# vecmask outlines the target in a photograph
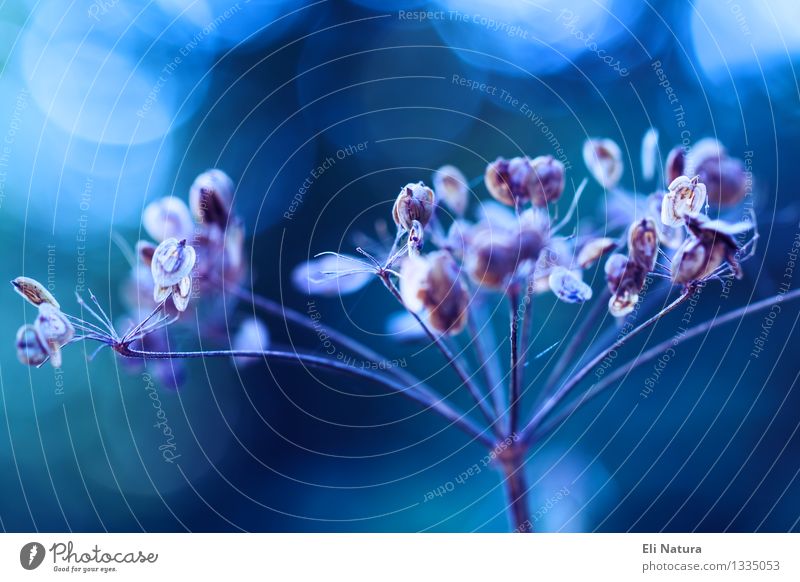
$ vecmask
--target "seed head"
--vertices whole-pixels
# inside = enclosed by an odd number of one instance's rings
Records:
[[[661,211],[661,220],[664,225],[674,227],[685,223],[685,217],[696,215],[701,212],[707,198],[705,185],[699,181],[699,177],[689,178],[685,176],[679,176],[669,186],[668,191],[662,200]]]
[[[609,301],[609,311],[613,317],[623,317],[633,310],[639,299],[639,294],[645,283],[647,272],[641,265],[627,257],[617,253],[610,256],[605,265],[606,280],[612,295]]]
[[[193,232],[194,226],[188,207],[182,200],[171,195],[151,202],[144,210],[142,218],[142,225],[151,238],[159,242],[172,238],[181,238],[189,236]]]
[[[410,183],[403,187],[398,195],[393,208],[393,216],[395,224],[402,230],[409,231],[413,225],[413,221],[419,221],[422,226],[426,226],[432,215],[434,208],[434,203],[435,197],[433,191],[421,182],[415,183]]]
[[[225,229],[231,210],[235,186],[231,178],[224,171],[217,169],[210,169],[200,174],[193,183],[190,189],[189,201],[193,216],[199,224],[212,225]]]
[[[565,184],[565,167],[561,162],[549,155],[534,158],[530,163],[533,173],[531,178],[532,182],[532,200],[533,204],[539,207],[546,207],[548,204],[556,202],[561,196],[563,192]]]
[[[624,164],[622,158],[622,153],[618,145],[612,139],[589,139],[584,142],[583,151],[583,158],[585,164],[595,179],[603,188],[608,190],[613,189],[617,186],[624,170]]]
[[[18,329],[16,337],[16,347],[18,360],[25,365],[38,366],[45,362],[49,356],[49,352],[44,341],[40,336],[34,326],[30,325],[24,325]]]
[[[465,176],[457,167],[450,165],[441,166],[434,174],[433,179],[433,185],[436,197],[440,200],[459,217],[463,216],[468,203],[468,182]]]
[[[691,234],[678,250],[672,260],[672,278],[674,283],[683,284],[702,280],[711,274],[725,261],[729,264],[734,274],[738,278],[743,277],[736,255],[740,247],[733,236],[749,231],[753,226],[750,222],[743,222],[730,224],[720,220],[709,220],[702,215],[697,217],[688,217],[686,223]]]
[[[747,177],[741,161],[727,156],[719,158],[710,157],[702,160],[695,170],[702,182],[706,184],[709,201],[720,206],[728,206],[736,204],[742,200],[746,193]]]
[[[26,299],[31,304],[37,306],[44,304],[49,304],[58,309],[61,308],[59,304],[51,293],[40,283],[32,278],[24,277],[18,277],[11,281],[16,292]]]

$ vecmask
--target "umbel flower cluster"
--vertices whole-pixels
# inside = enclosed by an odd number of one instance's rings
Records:
[[[689,149],[676,148],[659,164],[656,132],[650,129],[642,143],[643,181],[662,185],[646,196],[620,186],[625,167],[621,150],[611,139],[588,139],[582,151],[588,173],[604,192],[605,209],[574,221],[588,178],[576,187],[562,163],[551,156],[500,158],[488,164],[479,180],[470,180],[452,164],[435,171],[429,188],[424,181],[409,182],[394,196],[391,217],[396,227],[395,237],[382,244],[364,236],[353,254],[323,252],[294,269],[292,280],[303,292],[327,295],[355,293],[377,279],[401,308],[391,325],[405,336],[427,339],[452,371],[456,386],[434,388],[401,367],[378,368],[387,358],[352,337],[244,288],[244,226],[233,210],[233,181],[219,169],[202,173],[191,187],[188,206],[174,196],[155,201],[145,209],[142,224],[153,242],[139,241],[123,295],[129,314],[120,333],[92,294],[90,304],[77,296],[82,315],[88,313],[93,321],[64,313],[56,299],[32,278],[18,277],[13,287],[39,311],[34,324],[22,326],[17,335],[17,355],[23,364],[61,366],[61,348],[77,340],[93,340],[134,361],[164,364],[174,379],[176,363],[191,358],[220,357],[301,364],[383,386],[425,407],[491,451],[503,476],[511,525],[515,531],[530,531],[525,470],[527,452],[589,400],[609,387],[624,373],[658,355],[658,346],[625,363],[581,395],[574,394],[584,377],[608,356],[686,301],[709,281],[743,277],[741,264],[755,252],[755,218],[742,208],[749,184],[742,164],[714,139],[702,140]],[[376,366],[354,366],[336,357],[270,348],[266,327],[258,320],[244,319],[229,349],[174,351],[165,333],[169,326],[202,316],[205,333],[218,340],[226,340],[224,318],[217,337],[216,322],[239,301],[248,301],[263,313],[329,336],[340,347]],[[552,346],[534,347],[534,297],[550,293],[569,308],[595,300],[575,332]],[[736,317],[770,307],[779,298],[773,297],[696,326],[670,342],[680,342]],[[499,342],[494,335],[488,308],[494,301],[507,304],[509,334]],[[591,331],[607,318],[628,324],[616,338]],[[463,412],[441,395],[465,389],[474,406]],[[533,361],[552,368],[540,387],[526,372]],[[511,360],[505,369],[495,356],[506,341]],[[468,350],[453,350],[454,336],[467,336]],[[677,294],[671,301],[648,300],[659,285],[663,296]],[[481,181],[492,200],[475,203]],[[522,418],[524,399],[534,400],[530,417]],[[799,296],[792,291],[781,300]]]

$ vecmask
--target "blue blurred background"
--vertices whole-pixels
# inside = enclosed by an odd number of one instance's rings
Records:
[[[308,299],[290,284],[293,266],[322,250],[352,249],[354,231],[374,233],[376,220],[388,220],[392,201],[401,184],[428,179],[435,168],[453,162],[473,179],[497,156],[552,154],[560,147],[575,183],[586,176],[580,149],[587,136],[607,136],[619,142],[625,157],[624,187],[647,193],[656,186],[641,179],[640,138],[651,125],[660,131],[661,159],[672,146],[716,135],[736,158],[750,157],[762,241],[728,298],[711,289],[699,302],[695,322],[777,292],[798,228],[798,63],[800,4],[792,0],[676,0],[639,3],[616,0],[423,1],[127,0],[16,0],[0,5],[0,236],[5,280],[24,274],[48,283],[66,310],[76,311],[73,290],[83,280],[116,317],[122,313],[120,286],[130,270],[117,238],[132,244],[142,235],[141,216],[145,204],[170,193],[185,199],[195,175],[210,167],[222,167],[237,183],[235,206],[246,223],[253,289],[305,313]],[[14,359],[14,331],[34,314],[8,287],[0,304],[4,341],[0,359],[0,528],[11,531],[505,531],[508,527],[499,473],[488,469],[430,502],[425,497],[483,458],[485,450],[404,399],[351,380],[279,365],[236,368],[226,360],[193,363],[180,390],[158,387],[159,400],[174,434],[178,463],[165,463],[146,376],[125,368],[106,350],[87,363],[92,347],[70,346],[62,370],[25,368]],[[784,304],[759,358],[749,357],[766,311],[683,345],[646,399],[639,394],[655,368],[647,363],[610,394],[589,406],[533,451],[528,466],[537,531],[783,531],[800,529],[800,451],[796,304]],[[349,332],[443,387],[454,383],[433,351],[401,343],[385,331],[393,301],[375,285],[351,296],[315,299],[324,323]],[[558,340],[581,313],[543,296],[536,316],[541,350]],[[273,342],[323,353],[316,335],[266,318]],[[291,202],[313,169],[345,147],[366,144],[322,172],[287,219]],[[604,193],[592,183],[580,213],[600,216]],[[202,342],[203,314],[179,338],[180,347],[195,348]],[[673,333],[678,317],[655,328],[650,344]],[[228,314],[232,323],[253,311],[243,304]],[[467,88],[458,79],[485,83],[484,90]]]

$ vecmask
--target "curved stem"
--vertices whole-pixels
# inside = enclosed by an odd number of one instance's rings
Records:
[[[688,300],[696,291],[696,286],[690,286],[675,300],[649,319],[638,326],[603,350],[566,381],[558,391],[544,403],[534,415],[523,430],[523,440],[527,442],[531,434],[541,422],[569,393],[577,384],[611,352],[621,347],[628,341]]]
[[[476,310],[471,301],[469,317],[466,319],[472,345],[479,363],[479,368],[484,377],[485,382],[491,396],[497,417],[501,417],[504,413],[506,405],[504,386],[496,358],[490,358],[486,347],[487,343],[491,344],[494,342],[486,342],[485,334],[491,334],[490,323],[486,323],[483,334],[476,325]]]
[[[603,392],[621,378],[640,365],[652,360],[671,347],[675,347],[685,341],[702,334],[716,327],[745,316],[764,310],[781,301],[800,298],[800,289],[781,295],[776,295],[749,305],[731,311],[719,317],[714,318],[689,329],[680,335],[666,340],[647,350],[624,364],[617,370],[605,377],[602,381],[595,384],[579,399],[566,408],[548,423],[544,424],[531,435],[531,440],[536,441],[544,437],[566,420],[581,407]]]
[[[317,331],[311,319],[296,311],[266,297],[262,296],[238,286],[234,286],[230,291],[234,296],[249,303],[267,313],[298,325],[316,333]],[[349,336],[330,327],[325,327],[324,331],[333,341],[354,353],[374,362],[387,361],[385,357]],[[385,371],[407,382],[420,384],[419,380],[409,373],[401,369],[390,368]]]
[[[314,355],[274,350],[265,350],[261,351],[243,350],[173,351],[146,351],[134,349],[124,344],[116,344],[113,349],[124,357],[146,359],[191,359],[215,357],[244,357],[261,358],[278,362],[298,363],[315,368],[339,372],[363,379],[368,379],[391,390],[402,394],[431,409],[489,447],[495,446],[494,440],[490,438],[466,416],[432,394],[417,387],[406,387],[391,379],[364,369],[351,366],[339,361]]]
[[[472,396],[476,404],[494,432],[498,437],[502,436],[492,412],[485,402],[485,398],[474,384],[470,377],[456,359],[450,350],[441,340],[427,325],[417,313],[407,307],[398,290],[387,273],[381,273],[380,278],[384,285],[401,305],[412,315],[431,341],[442,354],[447,362],[457,374]]]

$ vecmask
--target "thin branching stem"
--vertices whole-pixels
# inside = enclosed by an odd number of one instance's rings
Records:
[[[501,417],[504,413],[506,405],[502,381],[493,364],[496,362],[495,358],[489,356],[481,330],[478,329],[472,303],[471,302],[469,315],[467,319],[467,326],[470,337],[470,342],[473,348],[478,361],[479,369],[483,376],[487,389],[490,393],[497,417]],[[487,323],[486,328],[491,324]]]
[[[560,403],[566,398],[574,387],[611,352],[620,348],[628,341],[678,307],[693,296],[698,286],[693,285],[686,288],[679,297],[656,314],[604,349],[567,380],[556,393],[543,403],[536,412],[523,430],[522,437],[526,442],[545,417]]]
[[[578,350],[600,316],[606,312],[610,292],[606,288],[602,294],[595,301],[587,315],[571,338],[565,349],[557,361],[544,386],[543,390],[545,394],[549,393],[561,377],[564,371],[573,359]]]
[[[380,278],[384,285],[407,312],[411,314],[431,341],[442,354],[449,365],[456,373],[461,381],[473,398],[477,406],[497,436],[502,437],[501,431],[490,407],[486,404],[485,397],[480,391],[450,350],[430,328],[418,314],[407,307],[399,291],[386,273],[381,273]]]
[[[619,368],[594,385],[583,395],[546,423],[542,424],[531,436],[531,441],[535,442],[544,437],[568,419],[579,409],[639,366],[657,357],[669,348],[674,347],[692,338],[705,333],[721,325],[764,310],[779,302],[792,300],[800,297],[800,288],[782,295],[776,295],[749,305],[739,308],[695,326],[678,335],[664,341],[647,350],[624,364]]]
[[[518,372],[519,358],[519,348],[518,335],[519,323],[517,311],[519,304],[519,292],[513,284],[508,291],[508,296],[510,311],[510,390],[509,413],[509,434],[515,434],[517,430],[519,422],[520,396],[520,376]]]
[[[144,359],[190,359],[239,357],[252,358],[260,358],[270,361],[292,363],[325,370],[338,372],[359,378],[369,380],[388,389],[401,394],[436,412],[485,445],[491,448],[495,446],[495,441],[463,413],[453,408],[443,400],[434,396],[426,391],[422,391],[417,387],[407,387],[385,375],[349,365],[337,360],[309,354],[275,350],[213,350],[191,351],[150,351],[134,349],[125,344],[117,344],[113,347],[116,352],[125,357]]]

